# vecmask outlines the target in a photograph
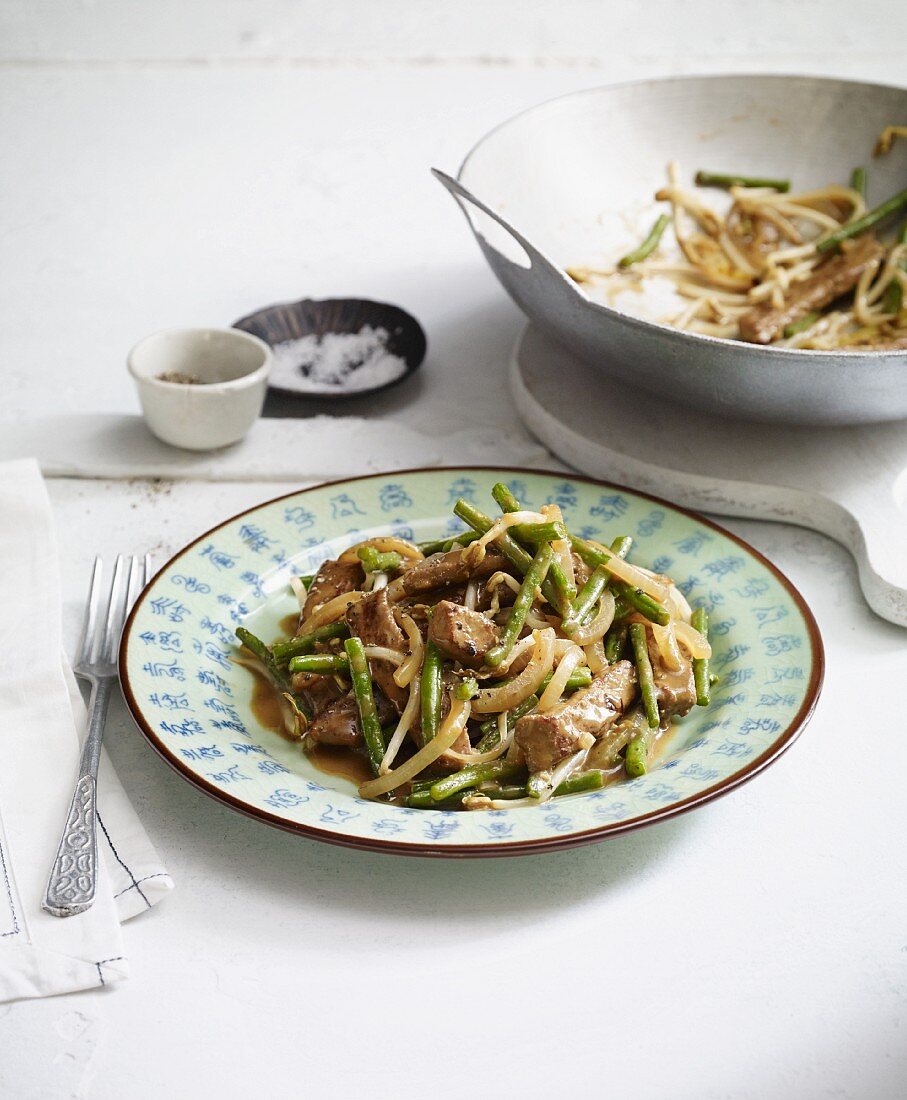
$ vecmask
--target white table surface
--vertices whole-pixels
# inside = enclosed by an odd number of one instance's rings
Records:
[[[900,1097],[907,1094],[906,747],[899,694],[907,669],[907,634],[871,615],[861,600],[850,557],[827,539],[792,527],[728,522],[790,575],[814,608],[827,645],[827,686],[811,727],[779,764],[739,791],[684,818],[583,850],[503,861],[435,862],[374,856],[307,842],[251,822],[195,792],[154,756],[116,705],[106,740],[122,780],[177,883],[176,892],[125,928],[133,977],[118,988],[0,1007],[0,1095],[16,1100],[149,1100],[163,1096],[456,1097],[469,1094],[710,1098]],[[521,319],[488,273],[454,206],[427,174],[431,163],[452,169],[476,137],[514,110],[563,91],[628,76],[699,70],[801,70],[898,81],[905,42],[903,5],[871,3],[874,32],[858,33],[846,4],[772,5],[774,19],[698,0],[686,12],[726,21],[704,42],[661,1],[642,27],[622,0],[605,26],[602,5],[476,5],[414,5],[210,4],[68,5],[6,0],[0,54],[2,416],[17,418],[62,411],[135,411],[123,354],[145,332],[172,325],[221,324],[274,300],[334,294],[384,297],[410,308],[425,324],[431,349],[421,376],[385,399],[351,410],[443,433],[463,401],[481,428],[510,425],[503,370]],[[68,635],[73,638],[92,555],[151,548],[161,559],[212,522],[292,485],[55,481],[50,485],[63,551]],[[794,13],[796,44],[777,30]]]

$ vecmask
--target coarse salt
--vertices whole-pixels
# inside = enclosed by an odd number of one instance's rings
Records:
[[[404,358],[389,351],[386,345],[390,335],[385,328],[366,325],[356,333],[340,333],[310,334],[273,345],[274,362],[270,379],[270,385],[303,393],[333,394],[370,390],[394,381],[406,372],[407,364]]]

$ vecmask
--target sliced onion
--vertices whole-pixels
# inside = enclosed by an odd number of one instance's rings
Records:
[[[373,574],[370,591],[375,592],[387,587],[389,579],[388,574],[382,572],[380,573]]]
[[[393,678],[396,684],[401,687],[407,686],[419,673],[422,666],[424,651],[424,644],[420,630],[414,620],[407,614],[398,610],[397,616],[400,625],[406,634],[409,642],[410,652],[394,673]]]
[[[525,655],[527,651],[534,649],[535,641],[533,635],[527,635],[516,643],[508,656],[500,666],[491,671],[474,670],[473,675],[479,679],[498,679],[509,671],[517,660]]]
[[[517,511],[503,514],[481,537],[470,544],[464,552],[468,557],[468,561],[472,566],[476,566],[484,559],[487,545],[506,532],[509,527],[523,523],[536,524],[547,522],[546,516],[538,512],[528,511]]]
[[[558,786],[570,775],[581,767],[588,756],[589,746],[585,746],[561,762],[550,774],[548,785],[539,799],[535,800],[537,804],[546,802],[551,799]]]
[[[549,710],[561,700],[568,679],[578,664],[586,658],[582,650],[578,645],[572,644],[561,660],[548,685],[540,698],[537,710],[542,713]]]
[[[379,552],[396,552],[405,558],[413,560],[422,560],[424,556],[423,552],[411,542],[395,536],[379,536],[361,541],[344,551],[337,560],[342,563],[359,562],[358,549],[366,547],[370,547]]]
[[[532,658],[520,674],[506,684],[495,687],[481,689],[472,701],[473,710],[477,713],[488,714],[510,709],[524,700],[536,690],[553,665],[555,633],[551,628],[532,632],[535,646]]]
[[[614,595],[606,590],[602,595],[599,604],[599,609],[594,618],[586,624],[580,626],[572,635],[572,639],[578,646],[584,646],[601,640],[613,624],[616,606]]]
[[[290,585],[298,602],[301,616],[307,596],[307,588],[299,576],[294,575],[289,578]]]
[[[668,587],[649,572],[629,563],[601,544],[593,541],[588,544],[606,556],[607,560],[603,562],[604,568],[615,576],[636,588],[640,589],[657,601],[664,603],[668,595]]]
[[[653,635],[663,663],[670,671],[681,671],[684,666],[684,661],[677,644],[677,639],[673,627],[673,623],[663,626],[653,623],[652,627]]]
[[[405,738],[413,724],[419,712],[421,695],[421,686],[419,678],[415,678],[410,685],[409,697],[379,767],[379,774],[384,775],[388,773]]]
[[[363,598],[367,594],[362,591],[358,590],[341,594],[318,606],[300,626],[297,632],[297,636],[309,633],[318,627],[335,621],[341,617],[350,606]]]
[[[584,647],[587,663],[594,675],[606,668],[609,663],[605,655],[603,639],[600,639]]]
[[[569,540],[562,539],[551,542],[552,549],[569,583],[575,584],[575,573]],[[553,522],[565,523],[560,505],[552,504],[543,507],[541,511]]]
[[[281,709],[285,727],[288,733],[295,739],[301,739],[307,730],[308,722],[306,714],[299,708],[293,695],[287,691],[281,694],[283,702]],[[292,729],[287,724],[287,710],[289,710]]]
[[[362,798],[373,798],[395,789],[416,776],[441,756],[454,744],[465,728],[471,712],[471,702],[467,700],[459,700],[452,697],[450,710],[435,737],[398,768],[365,783],[360,786],[359,793]]]
[[[525,623],[532,629],[543,629],[558,625],[561,621],[559,617],[550,617],[542,614],[534,609],[532,609],[526,614]]]
[[[502,583],[515,593],[519,593],[520,585],[515,578],[506,573],[500,571],[493,574],[486,583],[486,591],[493,591],[492,601],[489,610],[489,614],[493,616],[500,610],[500,598],[499,589]]]
[[[692,616],[692,610],[688,602],[676,584],[671,583],[668,587],[667,609],[673,618],[689,623]]]
[[[446,756],[451,759],[466,765],[478,764],[494,760],[502,756],[509,746],[509,740],[506,742],[501,742],[492,749],[482,753],[461,753],[451,749],[447,751]]]
[[[472,580],[467,583],[464,595],[463,605],[465,609],[472,611],[476,610],[478,595],[478,583]]]
[[[677,640],[682,644],[692,658],[697,659],[711,658],[712,652],[711,646],[705,637],[688,623],[681,621],[673,623]]]
[[[368,659],[384,660],[400,666],[406,658],[406,655],[399,651],[383,646],[378,646],[368,645],[363,647],[365,655]]]

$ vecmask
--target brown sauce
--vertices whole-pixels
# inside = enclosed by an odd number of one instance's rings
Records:
[[[318,770],[328,775],[343,778],[357,787],[373,777],[369,763],[365,756],[348,747],[317,744],[306,749],[306,756]],[[251,702],[251,709],[257,721],[264,727],[289,740],[295,740],[287,735],[278,691],[265,675],[251,669],[254,680]],[[667,737],[671,727],[659,729],[654,739],[648,756],[651,771],[665,754]],[[604,770],[604,780],[606,786],[627,779],[622,760],[618,760],[612,767]],[[293,620],[294,630],[297,615],[286,617]]]
[[[326,774],[346,779],[357,787],[374,777],[368,759],[363,755],[347,747],[316,744],[307,749],[306,754],[315,767]]]
[[[264,674],[250,669],[254,678],[254,682],[250,707],[257,721],[264,727],[283,736],[287,736],[279,694],[277,690]]]
[[[279,640],[295,638],[299,623],[300,616],[298,610],[283,617],[280,621],[279,627],[280,631]]]
[[[373,777],[368,760],[361,754],[344,746],[314,745],[306,750],[306,755],[313,765],[325,774],[344,778],[357,786]],[[293,740],[286,732],[278,691],[263,673],[253,672],[254,680],[250,707],[257,721],[264,727],[289,740]]]

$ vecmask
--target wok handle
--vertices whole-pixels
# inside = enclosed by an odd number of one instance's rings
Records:
[[[475,232],[479,232],[470,220],[466,204],[470,204],[490,218],[509,234],[520,246],[526,254],[533,269],[539,268],[557,277],[558,281],[568,281],[564,272],[550,261],[524,236],[505,219],[478,198],[459,181],[437,168],[431,168],[432,173],[435,177],[455,199]]]

